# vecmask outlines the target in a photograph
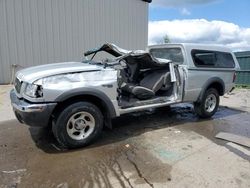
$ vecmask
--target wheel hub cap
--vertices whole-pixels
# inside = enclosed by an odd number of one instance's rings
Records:
[[[213,94],[211,94],[207,96],[205,103],[205,108],[207,112],[211,112],[215,109],[217,101],[216,96]]]
[[[67,123],[67,130],[68,136],[75,140],[81,140],[85,139],[94,131],[95,125],[95,120],[93,116],[88,112],[84,111],[80,112],[78,112],[72,115],[69,119]]]
[[[83,119],[80,119],[76,120],[74,127],[75,125],[75,129],[80,130],[84,129],[86,125],[85,121]]]

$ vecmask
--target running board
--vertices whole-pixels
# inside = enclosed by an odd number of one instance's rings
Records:
[[[163,103],[151,104],[139,106],[135,106],[130,108],[123,109],[119,109],[120,114],[124,114],[129,113],[136,111],[142,111],[150,108],[154,108],[166,106],[173,104],[175,104],[181,102],[181,100],[169,100]]]

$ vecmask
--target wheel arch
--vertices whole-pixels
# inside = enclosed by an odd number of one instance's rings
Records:
[[[223,80],[221,78],[217,77],[213,77],[213,78],[208,79],[202,88],[202,89],[199,95],[197,102],[200,102],[202,98],[202,97],[206,91],[210,88],[213,88],[217,90],[220,96],[223,96],[225,92],[225,84]]]
[[[57,98],[56,99],[56,100],[58,104],[55,108],[52,114],[55,117],[60,113],[62,109],[71,104],[76,102],[83,101],[90,102],[97,106],[101,111],[103,114],[105,122],[104,121],[105,125],[111,128],[111,124],[110,123],[111,119],[117,116],[116,113],[115,108],[112,102],[106,94],[98,90],[91,88],[77,88],[79,89],[74,89],[64,93]]]

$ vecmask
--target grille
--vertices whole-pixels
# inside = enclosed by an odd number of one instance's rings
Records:
[[[15,88],[17,93],[20,93],[22,83],[17,77],[15,80]]]

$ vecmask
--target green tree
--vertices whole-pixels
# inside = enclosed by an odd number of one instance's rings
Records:
[[[171,41],[169,37],[167,36],[169,35],[165,35],[163,38],[163,42],[166,43],[171,43]]]

